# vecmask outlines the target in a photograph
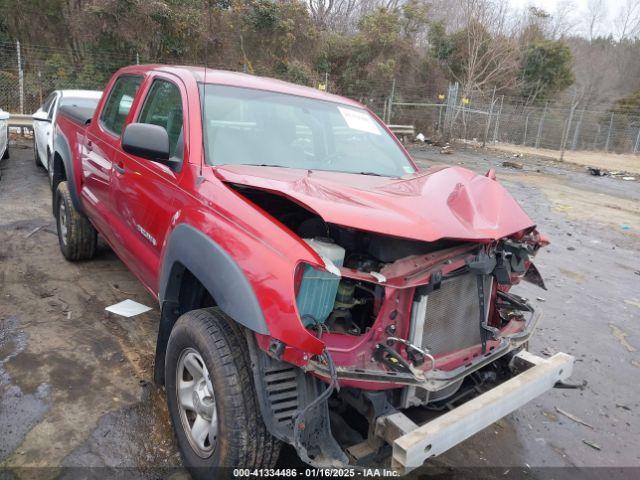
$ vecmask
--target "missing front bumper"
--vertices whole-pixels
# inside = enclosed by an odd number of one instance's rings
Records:
[[[422,465],[428,458],[439,455],[532,400],[552,388],[557,382],[566,380],[572,373],[574,357],[564,353],[558,353],[547,360],[525,351],[521,351],[513,359],[520,365],[526,365],[530,368],[498,386],[431,421],[421,426],[415,424],[403,414],[399,412],[377,418],[376,433],[393,446],[392,467],[406,472]]]

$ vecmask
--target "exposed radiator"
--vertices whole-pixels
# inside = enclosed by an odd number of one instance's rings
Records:
[[[413,308],[412,321],[412,338],[414,343],[419,343],[433,355],[455,351],[481,343],[479,319],[480,313],[480,304],[478,296],[477,278],[475,274],[465,274],[443,281],[440,288],[427,295],[416,295]],[[485,303],[487,307],[487,316],[492,284],[492,276],[483,275]]]

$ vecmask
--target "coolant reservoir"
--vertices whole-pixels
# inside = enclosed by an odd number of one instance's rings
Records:
[[[296,301],[301,320],[306,327],[324,322],[332,311],[334,305],[340,279],[340,275],[336,267],[342,267],[345,255],[345,249],[336,244],[326,240],[316,238],[304,240],[323,260],[327,268],[322,270],[318,270],[306,264]]]

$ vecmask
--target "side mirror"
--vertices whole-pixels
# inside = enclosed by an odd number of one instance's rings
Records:
[[[9,113],[2,110],[0,110],[0,121],[8,120],[10,119],[10,115]]]
[[[48,117],[48,113],[42,110],[38,110],[32,115],[32,119],[38,121],[50,122],[51,121]]]
[[[176,162],[170,160],[169,138],[166,129],[157,125],[141,123],[132,123],[127,125],[122,136],[122,147],[124,151],[133,155],[170,166],[175,167]]]

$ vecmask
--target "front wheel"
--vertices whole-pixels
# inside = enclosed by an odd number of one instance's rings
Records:
[[[218,478],[224,473],[216,470],[221,467],[270,468],[274,466],[280,450],[280,442],[269,434],[261,417],[252,376],[246,340],[239,326],[216,307],[188,312],[179,318],[170,335],[165,360],[165,386],[170,414],[184,462],[194,478]]]
[[[97,233],[95,229],[88,219],[74,207],[68,185],[66,181],[59,183],[54,198],[55,212],[58,236],[60,248],[62,253],[67,260],[74,261],[91,259],[95,254],[97,243]]]

